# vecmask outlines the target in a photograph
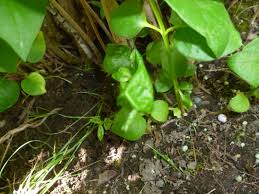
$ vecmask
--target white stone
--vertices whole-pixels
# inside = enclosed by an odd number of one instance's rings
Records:
[[[188,146],[187,145],[183,145],[185,146],[182,146],[182,151],[185,152],[188,150]]]
[[[224,114],[219,114],[218,117],[218,121],[220,121],[222,123],[226,123],[227,121],[227,116]]]

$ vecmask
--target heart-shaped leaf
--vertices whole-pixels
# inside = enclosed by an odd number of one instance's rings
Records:
[[[169,110],[168,107],[168,103],[162,100],[156,100],[153,105],[153,110],[152,108],[151,116],[156,120],[160,122],[165,122],[167,119]]]
[[[36,0],[38,1],[30,0],[0,0],[0,19],[1,17],[0,24],[1,28],[0,29],[0,38],[6,41],[17,54],[18,54],[25,62],[32,46],[33,42],[37,35],[39,31],[44,18],[45,13],[48,2],[48,0]]]
[[[19,59],[18,55],[14,52],[12,48],[4,41],[0,38],[0,72],[13,73],[17,72],[16,71],[17,66]]]
[[[2,112],[14,105],[17,101],[19,97],[20,93],[20,89],[18,84],[14,81],[10,80],[0,79],[0,112]]]
[[[233,97],[230,101],[228,106],[230,110],[234,111],[235,112],[240,113],[248,111],[250,107],[250,103],[249,100],[245,94],[241,92],[238,92],[235,97]]]
[[[170,7],[177,13],[182,20],[206,39],[208,45],[216,57],[221,57],[233,52],[241,46],[242,42],[239,34],[234,27],[231,21],[227,11],[222,3],[217,1],[207,0],[192,0],[187,2],[182,0],[165,0]]]
[[[143,59],[140,53],[136,50],[135,51],[135,57],[136,63],[138,67],[135,73],[129,81],[129,82],[126,86],[124,91],[122,95],[125,96],[134,109],[135,109],[141,112],[150,113],[152,109],[153,105],[154,98],[153,95],[153,86],[151,80],[147,71],[144,64]]]
[[[130,141],[135,141],[141,138],[145,133],[146,126],[146,122],[144,118],[135,110],[131,110],[126,108],[122,108],[115,116],[112,127],[112,132],[119,136],[124,138]]]
[[[131,77],[132,76],[130,71],[129,69],[125,67],[121,67],[118,71],[113,74],[112,75],[113,79],[114,79],[120,82],[127,82]]]
[[[32,96],[36,96],[41,95],[46,93],[45,85],[46,85],[44,77],[42,77],[39,73],[35,72],[34,72],[30,74],[21,82],[21,86],[24,91],[25,92],[30,95]]]
[[[229,57],[228,64],[229,68],[244,80],[248,83],[255,88],[259,86],[259,38],[256,38],[251,42],[244,47],[242,51],[234,55],[230,58]]]
[[[123,45],[115,44],[108,44],[106,50],[106,52],[105,57],[103,62],[104,66],[104,69],[107,73],[112,74],[118,71],[121,67],[125,67],[130,69],[132,72],[134,69],[134,65],[131,60],[131,55],[132,51],[127,47]]]
[[[33,43],[32,47],[29,54],[27,58],[27,61],[31,63],[35,63],[41,61],[44,55],[46,50],[46,46],[44,36],[42,31],[40,31],[37,36]]]
[[[143,5],[142,1],[138,0],[126,0],[117,8],[112,11],[111,18],[110,22],[112,31],[118,35],[124,37],[128,38],[132,38],[136,36],[146,25],[147,23],[145,14],[143,10]]]
[[[198,61],[211,61],[215,59],[216,58],[211,50],[208,46],[205,38],[199,34],[195,31],[188,27],[184,28],[177,29],[173,37],[173,42],[178,51],[185,56],[189,58],[194,59]]]

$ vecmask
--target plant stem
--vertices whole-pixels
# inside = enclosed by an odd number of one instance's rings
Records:
[[[161,30],[161,34],[166,48],[168,49],[170,48],[169,43],[168,37],[166,33],[166,29],[164,24],[163,21],[162,17],[158,8],[154,0],[149,0],[150,4],[151,7],[153,11],[159,26]]]
[[[169,32],[173,31],[174,29],[174,27],[169,27],[171,28],[166,29],[165,25],[164,25],[162,17],[160,13],[161,13],[155,1],[156,0],[149,0],[150,4],[151,7],[158,23],[160,29],[160,33],[164,42],[166,48],[169,53],[170,51],[170,45],[168,37]],[[183,104],[182,103],[179,91],[180,91],[179,86],[179,84],[177,78],[174,78],[173,81],[174,90],[176,97],[177,102],[179,107],[182,112],[184,112]]]

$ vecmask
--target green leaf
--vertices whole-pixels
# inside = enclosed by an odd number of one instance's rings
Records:
[[[165,122],[167,119],[169,110],[168,109],[168,103],[162,100],[156,100],[153,105],[153,110],[152,108],[151,116],[156,120],[160,122]]]
[[[34,72],[30,74],[21,82],[21,86],[24,91],[25,92],[30,95],[32,96],[36,96],[41,95],[46,93],[45,85],[46,85],[44,77],[42,77],[39,73],[35,72]]]
[[[251,92],[251,95],[257,98],[258,100],[259,98],[259,88],[255,89]]]
[[[176,12],[172,10],[171,13],[169,20],[169,22],[173,25],[177,27],[182,27],[187,26],[185,22],[178,16]]]
[[[105,130],[110,130],[110,129],[112,125],[112,120],[109,118],[105,118],[103,124]]]
[[[211,50],[208,46],[205,38],[199,34],[195,31],[188,27],[184,28],[177,29],[173,37],[173,42],[178,51],[185,56],[189,58],[194,59],[198,61],[211,61],[215,59],[216,58]]]
[[[244,47],[242,51],[234,55],[230,58],[229,57],[228,64],[229,68],[244,80],[248,83],[255,88],[259,86],[259,53],[258,55],[259,47],[259,38],[256,38],[251,42]]]
[[[131,77],[132,76],[130,71],[129,69],[125,67],[120,67],[118,71],[112,74],[113,79],[114,79],[120,82],[127,82]]]
[[[106,54],[103,62],[104,66],[103,68],[107,73],[112,74],[116,72],[122,67],[126,67],[130,69],[132,72],[135,68],[134,69],[134,65],[131,60],[131,55],[132,51],[127,47],[123,45],[115,44],[108,44],[106,50]]]
[[[235,112],[240,113],[248,111],[250,107],[250,103],[249,100],[245,94],[241,92],[238,92],[235,97],[233,97],[230,101],[228,106],[230,110],[234,111]]]
[[[165,72],[170,80],[172,80],[176,79],[180,77],[186,76],[187,71],[189,67],[188,67],[189,65],[187,59],[181,54],[173,47],[172,47],[168,50],[169,49],[164,50],[161,54],[162,64],[162,68]]]
[[[207,0],[192,0],[187,2],[182,0],[165,0],[170,7],[177,13],[182,20],[206,39],[208,45],[213,52],[216,57],[221,57],[233,52],[237,49],[242,45],[242,41],[239,34],[234,27],[229,16],[227,11],[222,3],[217,1]]]
[[[134,109],[135,109],[141,112],[150,113],[152,109],[153,105],[154,98],[153,95],[153,86],[151,80],[147,71],[144,64],[143,59],[140,53],[136,50],[135,51],[135,58],[136,62],[138,65],[138,67],[135,73],[129,81],[124,90],[122,95],[125,96]]]
[[[102,125],[99,125],[97,132],[97,136],[99,141],[102,141],[104,136],[104,129]]]
[[[145,133],[146,126],[146,122],[144,118],[135,110],[132,111],[132,110],[126,108],[122,108],[115,116],[112,127],[112,132],[119,136],[131,141],[135,141],[141,138]]]
[[[0,79],[0,112],[2,112],[14,105],[17,101],[19,97],[20,93],[20,89],[18,84],[15,81],[11,80]]]
[[[189,90],[188,92],[184,92],[184,93],[180,91],[179,92],[180,96],[184,106],[185,106],[188,111],[193,105],[192,99],[191,98]]]
[[[179,89],[183,91],[192,91],[193,87],[192,83],[185,81],[181,82],[179,85]]]
[[[15,73],[16,71],[17,66],[19,59],[19,57],[18,56],[8,44],[0,38],[0,72],[11,73]]]
[[[175,108],[173,108],[173,113],[175,117],[180,118],[181,118],[181,114],[182,114],[181,110],[177,107]]]
[[[43,21],[48,1],[49,0],[36,0],[38,1],[30,0],[0,0],[0,19],[1,17],[0,24],[1,28],[0,29],[0,38],[6,41],[17,54],[24,60],[25,62],[32,46],[33,42],[37,35],[39,31]]]
[[[46,46],[44,36],[42,31],[40,31],[37,36],[33,43],[32,47],[29,54],[27,58],[27,61],[31,63],[36,63],[40,61],[41,61],[44,56],[46,50]]]
[[[161,64],[161,54],[162,50],[164,47],[164,45],[162,41],[156,41],[149,43],[146,49],[146,58],[148,62],[154,65]]]
[[[166,73],[162,70],[161,70],[155,82],[155,88],[157,92],[162,93],[169,91],[173,86],[173,82],[169,79]]]
[[[120,36],[128,38],[132,38],[136,36],[146,25],[147,23],[145,14],[143,8],[143,3],[139,0],[126,0],[117,8],[112,11],[111,16],[111,28],[113,32]]]

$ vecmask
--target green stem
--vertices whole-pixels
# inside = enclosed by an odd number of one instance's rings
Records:
[[[162,17],[158,8],[154,0],[149,0],[150,4],[151,7],[155,16],[159,26],[161,30],[161,34],[166,47],[168,49],[170,48],[169,43],[168,37],[166,33],[166,29],[164,24],[163,21]]]

